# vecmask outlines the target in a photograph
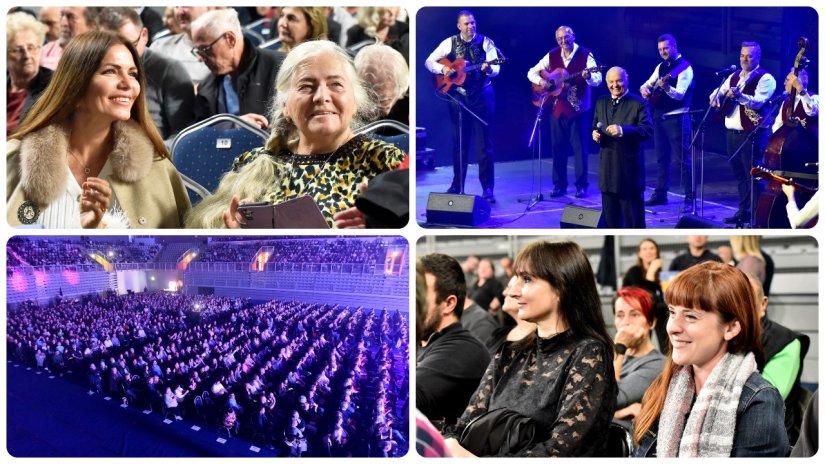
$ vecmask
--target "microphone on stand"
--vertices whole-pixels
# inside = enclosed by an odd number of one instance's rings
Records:
[[[719,70],[714,73],[717,77],[718,76],[728,73],[731,73],[737,70],[737,66],[736,65],[732,65],[730,66]]]

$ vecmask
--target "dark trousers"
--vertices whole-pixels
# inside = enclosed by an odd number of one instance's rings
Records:
[[[584,188],[588,187],[588,155],[586,151],[587,144],[585,139],[587,126],[585,125],[586,113],[582,113],[571,118],[550,116],[551,142],[551,149],[553,161],[553,181],[555,188],[566,189],[568,184],[567,175],[567,160],[571,152],[574,158],[575,178],[575,187]]]
[[[495,111],[495,94],[491,85],[475,93],[469,92],[463,97],[458,94],[454,94],[458,100],[465,104],[468,108],[484,120],[488,125],[482,124],[473,116],[462,109],[462,127],[459,129],[459,108],[455,103],[450,103],[450,115],[453,125],[453,163],[454,175],[451,187],[456,189],[463,185],[466,178],[467,167],[469,163],[470,145],[475,146],[479,167],[479,179],[483,190],[494,189],[494,160],[492,134],[493,118]],[[459,143],[459,130],[461,131],[461,143]]]
[[[747,143],[742,145],[748,138],[748,134],[743,131],[728,130],[726,132],[726,147],[729,158],[741,145],[742,149],[728,161],[731,167],[738,186],[739,201],[737,215],[747,215],[747,221],[753,210],[751,206],[751,191],[753,186],[753,195],[754,199],[758,198],[761,185],[754,181],[750,173],[751,167],[761,164],[769,136],[768,130],[758,128]]]
[[[602,205],[606,228],[612,228],[616,229],[627,228],[645,228],[645,221],[644,202],[642,192],[634,193],[614,193],[602,192]]]
[[[681,185],[684,186],[684,192],[687,197],[692,197],[694,193],[695,181],[692,171],[691,155],[689,149],[691,133],[690,118],[686,115],[663,119],[659,117],[654,120],[654,143],[657,160],[657,178],[656,193],[666,194],[670,188],[671,174],[671,162],[674,161],[680,165],[680,171]]]

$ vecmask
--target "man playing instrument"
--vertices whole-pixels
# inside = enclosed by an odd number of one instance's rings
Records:
[[[464,111],[451,101],[449,109],[453,127],[453,164],[454,174],[451,186],[446,193],[462,193],[466,175],[471,133],[475,139],[479,168],[479,178],[485,200],[494,204],[494,155],[491,129],[495,112],[495,95],[492,84],[491,78],[499,74],[500,65],[487,63],[500,59],[492,39],[477,33],[477,25],[473,14],[467,10],[461,10],[458,14],[457,27],[460,33],[442,41],[426,60],[425,66],[431,73],[448,77],[464,71],[453,64],[461,58],[467,67],[480,65],[477,69],[467,72],[463,84],[454,86],[450,93],[487,124],[483,124],[470,114],[463,114],[461,127],[459,127],[459,111]]]
[[[772,127],[772,132],[776,132],[787,121],[786,108],[791,103],[789,96],[793,88],[797,90],[790,116],[796,118],[803,127],[807,129],[812,130],[818,135],[818,95],[808,92],[808,74],[806,70],[800,70],[798,77],[792,68],[784,80],[785,94],[789,97],[784,100]]]
[[[685,196],[682,212],[692,211],[694,196],[694,177],[689,149],[691,133],[691,122],[688,114],[695,86],[693,70],[690,63],[679,53],[675,37],[670,34],[663,34],[657,40],[658,53],[664,61],[657,65],[649,79],[640,88],[641,96],[649,100],[654,124],[654,145],[657,158],[657,183],[653,195],[644,203],[649,206],[662,205],[667,204],[667,195],[670,185],[670,172],[672,156],[680,166],[680,174]]]
[[[710,93],[710,105],[719,108],[725,117],[724,122],[726,129],[726,146],[730,164],[738,184],[739,202],[737,212],[723,222],[730,224],[742,224],[751,222],[752,203],[750,198],[759,196],[753,190],[750,170],[752,166],[760,164],[770,135],[761,124],[765,117],[769,117],[765,103],[770,99],[776,87],[776,81],[764,68],[760,67],[761,49],[759,43],[744,41],[741,46],[740,57],[741,71],[730,75],[718,90]],[[728,112],[728,103],[732,103],[732,109]]]
[[[528,71],[527,77],[534,84],[539,86],[554,94],[560,86],[564,86],[557,98],[552,98],[552,111],[550,121],[554,188],[550,197],[560,197],[566,194],[568,182],[567,177],[567,160],[570,150],[574,154],[576,197],[581,198],[587,196],[588,178],[588,155],[587,150],[588,120],[585,115],[591,108],[591,87],[597,87],[603,80],[592,52],[576,43],[574,31],[569,26],[560,26],[555,32],[555,38],[558,46],[549,51],[535,66]],[[566,76],[574,77],[566,82],[562,82]],[[553,75],[564,76],[553,80]]]

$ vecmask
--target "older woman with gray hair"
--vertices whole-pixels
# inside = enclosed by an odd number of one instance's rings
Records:
[[[45,31],[42,24],[33,17],[23,12],[7,15],[7,136],[15,131],[20,122],[51,80],[52,71],[40,66],[41,46],[45,37]]]
[[[241,201],[262,201],[278,204],[304,196],[312,197],[329,225],[337,228],[365,226],[364,218],[354,206],[363,184],[378,174],[398,168],[404,160],[406,154],[393,146],[367,136],[354,134],[354,129],[371,118],[376,106],[355,71],[352,61],[343,49],[330,41],[312,41],[300,44],[288,54],[281,67],[276,82],[276,94],[271,105],[270,122],[272,132],[265,146],[243,154],[235,160],[233,170],[224,176],[214,195],[205,199],[191,212],[186,221],[187,227],[204,228],[224,227],[237,228],[244,222],[237,209]]]
[[[378,119],[393,119],[406,124],[409,120],[408,102],[404,101],[409,85],[409,68],[402,54],[389,46],[381,44],[374,44],[365,47],[359,51],[354,60],[355,67],[359,76],[372,90],[376,95],[379,110]]]

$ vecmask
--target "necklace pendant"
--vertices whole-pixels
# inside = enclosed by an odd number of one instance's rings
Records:
[[[90,173],[91,172],[89,168],[85,167],[84,168],[84,173],[88,176]]]

